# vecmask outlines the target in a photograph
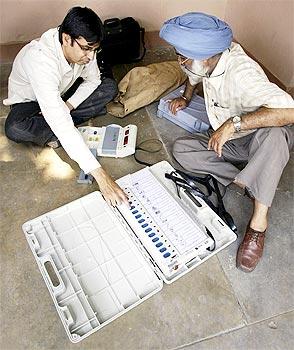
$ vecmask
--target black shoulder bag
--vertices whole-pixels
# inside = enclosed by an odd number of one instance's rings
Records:
[[[105,62],[112,64],[126,63],[139,62],[144,56],[146,51],[144,39],[145,31],[133,17],[127,17],[120,20],[119,18],[111,18],[104,21],[104,38],[101,44]]]

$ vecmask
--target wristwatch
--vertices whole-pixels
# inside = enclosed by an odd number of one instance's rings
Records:
[[[241,117],[239,116],[234,116],[232,119],[233,124],[234,128],[237,133],[241,131]]]

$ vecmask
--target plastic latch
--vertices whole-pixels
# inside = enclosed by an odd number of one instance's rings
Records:
[[[64,318],[65,321],[68,327],[70,327],[74,322],[73,318],[69,309],[67,306],[62,306],[62,307],[60,306],[61,311],[63,312]]]
[[[200,130],[201,128],[201,122],[197,120],[196,120],[194,124],[194,129]]]
[[[226,225],[221,218],[217,217],[215,217],[214,219],[213,217],[212,224],[214,227],[216,229],[220,231],[226,228]]]
[[[40,245],[39,242],[36,237],[32,232],[30,235],[29,233],[29,237],[32,244],[35,250],[36,251],[40,249]]]
[[[33,246],[34,250],[36,251],[41,248],[38,240],[33,232],[34,232],[32,225],[28,223],[25,223],[22,228],[23,228],[23,230],[27,235],[28,239],[29,237],[30,242]]]

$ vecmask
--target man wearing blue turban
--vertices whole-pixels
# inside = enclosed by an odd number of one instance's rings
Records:
[[[283,170],[289,159],[289,152],[293,144],[293,134],[290,124],[294,124],[294,102],[291,96],[269,81],[260,66],[245,53],[239,44],[232,42],[232,31],[228,24],[218,18],[203,13],[191,12],[171,19],[165,22],[159,36],[175,47],[180,65],[188,77],[183,95],[170,102],[170,109],[174,114],[188,105],[197,86],[202,84],[206,108],[212,129],[207,134],[198,134],[188,137],[183,137],[176,140],[173,149],[174,158],[188,171],[199,173],[209,173],[226,186],[233,182],[244,189],[254,203],[253,214],[248,224],[244,238],[239,247],[236,260],[237,267],[246,272],[253,271],[262,256],[265,236],[268,224],[268,210],[271,204]],[[245,166],[241,171],[234,165],[246,162]]]

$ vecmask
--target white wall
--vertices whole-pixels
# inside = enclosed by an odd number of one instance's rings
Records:
[[[278,78],[287,87],[294,87],[294,0],[88,0],[84,1],[60,0],[0,0],[0,44],[18,43],[29,41],[34,38],[38,37],[49,28],[54,27],[60,24],[68,9],[77,5],[90,7],[98,13],[102,19],[113,17],[119,17],[134,16],[148,32],[159,30],[165,19],[191,11],[203,11],[225,19],[232,27],[235,37],[243,46]],[[1,45],[2,49],[0,53],[2,57],[7,45]]]
[[[39,36],[45,31],[60,24],[68,9],[77,5],[91,7],[103,19],[114,17],[123,17],[132,16],[137,19],[145,27],[146,31],[152,31],[159,30],[164,20],[177,15],[190,11],[201,11],[210,13],[223,18],[225,14],[226,0],[123,0],[91,0],[78,2],[70,0],[0,0],[0,8],[1,12],[0,23],[0,43],[3,44],[28,41]]]
[[[256,58],[287,87],[294,87],[294,0],[228,0],[225,13],[225,19],[231,26],[233,30],[235,38]]]

